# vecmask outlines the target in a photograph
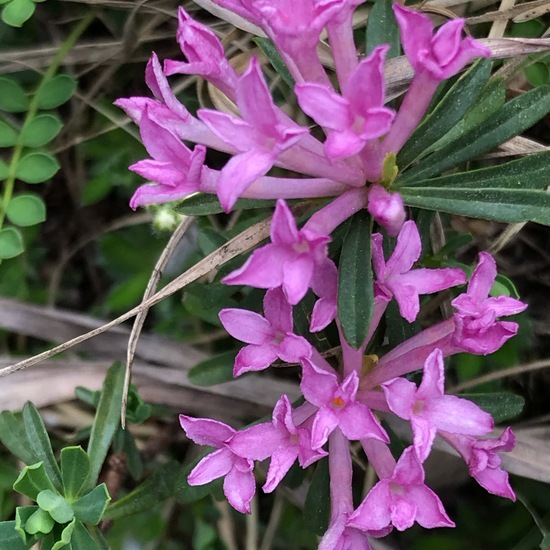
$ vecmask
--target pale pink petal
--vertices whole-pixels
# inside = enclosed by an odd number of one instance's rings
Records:
[[[327,156],[334,159],[352,156],[360,152],[365,147],[365,139],[361,136],[351,129],[346,129],[342,131],[331,131],[324,145]]]
[[[244,514],[250,513],[250,502],[254,495],[256,487],[254,475],[251,470],[241,471],[234,467],[225,477],[223,485],[223,491],[229,503],[238,511]]]
[[[391,505],[391,500],[389,484],[387,480],[381,480],[370,490],[366,497],[360,505],[350,516],[348,522],[348,526],[355,527],[364,531],[377,531],[386,528],[391,522],[391,517],[390,513]]]
[[[415,66],[419,53],[430,48],[433,31],[433,25],[428,17],[414,10],[402,6],[398,3],[393,3],[392,7],[399,26],[402,45],[406,55],[409,60]]]
[[[204,485],[227,474],[233,466],[233,456],[230,450],[226,448],[221,448],[204,457],[191,472],[188,477],[188,483],[193,486]]]
[[[408,420],[411,416],[416,397],[416,387],[414,383],[403,378],[398,378],[381,385],[388,405],[392,412],[401,418]]]
[[[220,310],[219,317],[221,322],[228,333],[235,338],[245,343],[259,345],[271,338],[273,331],[270,322],[257,313],[242,309],[230,308]]]
[[[448,395],[436,400],[431,400],[427,402],[422,414],[439,429],[449,432],[467,435],[483,435],[489,433],[494,427],[494,423],[491,415],[481,409],[469,400]]]
[[[329,403],[338,387],[338,383],[336,374],[323,370],[318,367],[310,360],[306,358],[301,361],[303,370],[302,379],[300,386],[302,392],[307,401],[319,407]]]
[[[429,294],[467,283],[466,282],[466,277],[461,268],[438,268],[429,269],[419,268],[410,271],[401,277],[403,284],[413,285],[419,294]]]
[[[241,119],[231,115],[217,111],[206,109],[198,109],[197,115],[215,135],[225,143],[240,151],[244,152],[257,147],[257,141],[256,134],[253,127],[247,122]]]
[[[394,277],[393,280],[386,282],[385,286],[390,290],[398,304],[400,315],[410,323],[412,323],[416,318],[419,312],[420,307],[418,290],[414,286],[406,284],[402,281],[402,277]]]
[[[337,312],[337,304],[336,300],[324,298],[321,298],[315,302],[312,312],[309,331],[313,333],[321,331],[325,328],[335,319]]]
[[[428,420],[419,415],[413,415],[410,420],[411,422],[411,427],[413,431],[413,437],[414,449],[418,458],[422,462],[424,462],[428,456],[430,452],[437,433],[437,427]]]
[[[416,520],[423,528],[451,527],[455,527],[455,523],[449,518],[444,509],[442,503],[436,494],[425,485],[420,485],[408,488],[408,498],[416,504]]]
[[[175,187],[167,185],[155,184],[147,184],[139,187],[134,193],[130,201],[130,207],[134,210],[141,206],[152,204],[156,204],[180,200],[198,191],[194,186],[179,185]]]
[[[339,416],[329,407],[322,407],[315,416],[311,431],[311,447],[314,449],[318,449],[326,443],[330,435],[339,424]]]
[[[309,358],[311,355],[311,346],[305,338],[292,334],[287,334],[279,344],[277,352],[279,357],[284,361],[288,363],[299,363],[304,358]]]
[[[227,443],[227,445],[233,453],[241,457],[253,460],[262,461],[271,456],[277,449],[286,444],[287,440],[285,433],[274,428],[271,422],[266,422],[249,427],[250,428],[237,432]]]
[[[402,198],[399,193],[389,193],[385,188],[377,184],[373,184],[369,190],[368,203],[367,209],[377,223],[383,227],[390,236],[396,236],[401,229],[406,218],[406,214]]]
[[[221,422],[215,420],[204,418],[195,418],[184,415],[179,415],[180,424],[186,433],[187,437],[199,445],[206,445],[216,447],[220,446],[236,432],[231,427]]]
[[[472,275],[468,285],[468,295],[472,297],[474,300],[481,301],[487,298],[492,287],[497,274],[497,269],[495,260],[491,255],[485,252],[479,252],[479,261]]]
[[[236,356],[233,372],[234,376],[239,376],[245,372],[262,370],[270,366],[278,357],[276,345],[268,344],[262,345],[249,345],[242,348]]]
[[[293,320],[292,307],[288,302],[281,288],[270,289],[266,293],[263,302],[263,308],[265,317],[270,323],[274,330],[285,333],[292,332],[293,328]]]
[[[440,66],[446,66],[450,63],[456,55],[460,47],[462,32],[465,23],[464,19],[459,18],[449,21],[440,27],[433,37],[431,44],[431,49],[434,57]]]
[[[350,113],[348,101],[325,86],[320,84],[310,83],[303,83],[295,86],[295,91],[299,104],[303,111],[307,114],[323,127],[335,130],[343,130],[353,123],[353,118]]]
[[[273,243],[280,245],[293,245],[299,241],[299,234],[295,219],[290,209],[284,200],[279,199],[277,202],[270,228],[270,236]]]
[[[283,289],[290,304],[295,305],[304,297],[309,287],[315,266],[310,254],[302,254],[286,262],[283,267]]]
[[[339,428],[348,440],[356,440],[372,438],[388,443],[389,439],[386,433],[375,418],[370,409],[366,405],[355,401],[347,404],[344,408],[339,411]]]
[[[283,446],[277,451],[272,454],[270,464],[263,489],[264,493],[269,493],[276,489],[278,485],[288,472],[298,456],[298,447],[287,444],[286,446]]]
[[[442,351],[437,347],[427,358],[424,365],[422,382],[418,388],[417,398],[419,399],[438,398],[444,395],[444,383],[445,375],[443,355]]]
[[[414,220],[409,220],[404,223],[398,236],[396,246],[390,258],[386,264],[386,269],[387,273],[405,273],[409,271],[420,256],[421,250],[421,242],[419,233]]]

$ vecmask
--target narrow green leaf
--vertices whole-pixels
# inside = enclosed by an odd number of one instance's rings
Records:
[[[48,153],[39,152],[35,153],[28,153],[22,157],[16,169],[16,177],[26,183],[40,183],[49,180],[59,170],[60,166],[56,158]]]
[[[50,515],[57,523],[62,524],[67,523],[73,519],[74,515],[73,509],[63,496],[50,490],[44,490],[37,495],[37,503],[41,509],[49,513]]]
[[[18,229],[11,227],[0,229],[0,260],[13,258],[23,253],[24,249],[23,239],[21,233]]]
[[[16,131],[10,125],[5,122],[0,120],[0,147],[12,147],[16,143],[18,135]]]
[[[502,109],[477,126],[470,132],[426,157],[416,166],[407,171],[401,178],[402,183],[421,179],[425,179],[454,167],[492,149],[511,138],[521,133],[543,117],[550,111],[550,87],[538,87],[512,100],[504,105]]]
[[[71,98],[75,91],[77,83],[73,77],[64,74],[60,74],[52,78],[41,83],[36,93],[36,99],[39,109],[45,110],[49,109],[53,109],[61,105],[66,102]]]
[[[92,428],[87,453],[90,459],[91,469],[88,481],[88,486],[92,487],[96,484],[98,476],[110,446],[115,433],[120,425],[120,417],[122,393],[125,369],[123,363],[117,362],[110,367],[107,373],[103,386],[100,400]]]
[[[71,550],[98,550],[98,545],[92,537],[84,525],[80,521],[76,521],[75,524],[74,530],[71,537]]]
[[[388,59],[400,55],[400,50],[399,29],[392,8],[392,0],[375,0],[374,5],[369,14],[366,27],[366,54],[369,55],[378,45],[385,44],[390,45],[390,49],[387,55]]]
[[[491,68],[491,62],[485,58],[477,62],[465,73],[455,83],[431,113],[424,119],[404,145],[399,153],[397,162],[398,166],[403,167],[408,165],[422,154],[429,146],[449,132],[462,118],[479,97],[485,83],[489,80]]]
[[[550,151],[543,151],[517,160],[490,167],[477,170],[472,170],[430,179],[408,182],[407,187],[467,188],[474,189],[513,189],[517,190],[526,189],[535,189],[544,190],[550,183]],[[395,187],[400,187],[397,181]]]
[[[461,394],[460,397],[471,401],[487,412],[492,415],[496,423],[510,420],[520,415],[523,410],[526,401],[521,396],[505,392],[497,392],[495,393]]]
[[[8,172],[8,165],[4,162],[1,159],[0,161],[0,180],[3,180],[7,178]]]
[[[55,488],[46,471],[42,461],[33,465],[27,466],[23,469],[14,483],[13,488],[16,491],[30,498],[31,500],[36,501],[39,493],[48,489],[53,491]]]
[[[65,547],[71,542],[72,534],[74,530],[76,523],[76,517],[66,526],[62,530],[61,534],[51,548],[51,550],[67,550]]]
[[[188,504],[200,500],[213,492],[216,488],[220,486],[220,481],[219,479],[203,485],[193,486],[189,485],[187,480],[188,476],[192,470],[209,451],[205,451],[202,455],[192,462],[184,466],[179,472],[174,485],[174,497],[179,503]],[[144,494],[143,497],[137,494],[138,489],[134,492],[138,503],[141,499],[152,498],[147,495],[155,489],[145,484],[142,486]],[[107,510],[106,517],[111,518],[111,514],[119,514],[118,509],[118,502],[125,499],[121,499],[113,505],[113,513],[110,508]],[[138,510],[136,504],[136,511],[141,511],[141,509]]]
[[[47,474],[57,490],[61,490],[62,486],[61,478],[61,474],[54,455],[49,437],[42,419],[37,409],[31,402],[26,402],[23,408],[23,418],[26,434],[31,446],[39,461],[43,462]]]
[[[10,452],[22,461],[27,465],[32,465],[40,461],[32,449],[26,435],[23,423],[19,416],[17,418],[11,411],[4,411],[0,413],[0,440]],[[0,233],[0,243],[1,241],[1,231]]]
[[[40,114],[30,121],[29,124],[25,125],[22,130],[21,135],[22,145],[29,147],[40,147],[47,144],[57,136],[62,127],[62,124],[59,118],[50,114]]]
[[[81,446],[74,446],[62,449],[60,461],[61,467],[61,473],[63,484],[65,497],[71,502],[77,499],[87,480],[90,470],[90,461],[88,456]]]
[[[95,525],[99,524],[103,516],[107,506],[111,499],[106,486],[104,482],[96,487],[90,492],[81,498],[73,504],[73,508],[76,518],[86,524]]]
[[[263,37],[255,37],[254,41],[260,48],[275,70],[282,78],[287,85],[292,89],[294,89],[295,81],[274,45],[270,39]]]
[[[2,20],[8,25],[15,27],[21,27],[25,22],[31,18],[35,10],[35,3],[31,0],[13,0],[3,9],[2,16]]]
[[[29,100],[23,88],[15,81],[9,78],[4,77],[0,77],[0,110],[8,112],[22,112],[26,111],[29,105]]]
[[[351,346],[357,349],[363,344],[368,332],[373,310],[373,291],[371,261],[371,241],[372,221],[366,212],[360,212],[352,217],[346,236],[343,242],[340,259],[338,294],[338,304],[339,318],[345,338]]]
[[[19,534],[15,529],[15,521],[5,521],[0,523],[0,548],[8,550],[26,550],[34,544],[31,540],[28,544],[24,542]]]
[[[172,462],[164,465],[149,479],[134,490],[109,506],[103,517],[108,520],[115,520],[133,514],[149,510],[160,503],[171,497],[180,490],[180,485],[179,481],[181,474],[177,464]],[[209,489],[200,498],[211,491],[211,484],[207,484],[209,485],[196,487],[196,489]],[[186,470],[185,478],[189,472]]]
[[[8,205],[6,212],[7,217],[14,225],[23,226],[33,226],[46,220],[46,206],[43,200],[38,195],[26,193],[16,196],[12,198]]]
[[[328,458],[324,458],[317,462],[317,463],[307,495],[304,507],[304,519],[309,529],[318,536],[322,536],[328,528],[330,516],[330,487]]]
[[[222,213],[223,209],[217,196],[213,195],[198,193],[187,198],[182,201],[174,208],[176,212],[189,216],[193,215],[198,216],[208,215]],[[271,200],[247,199],[239,199],[233,209],[271,208],[275,205],[275,201]]]
[[[200,386],[208,386],[227,382],[233,380],[233,369],[236,353],[235,351],[227,351],[209,358],[194,366],[188,373],[188,379],[194,384]]]
[[[532,221],[546,225],[550,225],[550,194],[539,190],[483,189],[427,188],[404,188],[399,189],[404,201],[407,205],[432,210],[508,223],[518,223],[528,221]]]

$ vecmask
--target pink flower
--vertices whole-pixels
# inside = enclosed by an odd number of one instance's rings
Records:
[[[369,190],[367,209],[377,223],[385,229],[389,236],[394,237],[398,235],[406,218],[406,214],[402,198],[399,193],[390,193],[383,186],[376,184],[372,184]]]
[[[247,285],[259,288],[277,288],[281,285],[289,303],[295,305],[304,297],[311,283],[315,271],[327,261],[327,243],[331,240],[328,236],[319,234],[312,230],[306,228],[298,230],[295,220],[289,208],[283,200],[278,200],[271,224],[270,234],[272,242],[255,251],[241,268],[231,273],[223,279],[223,283],[235,285]]]
[[[255,180],[264,175],[270,170],[280,153],[294,145],[309,131],[289,121],[282,121],[273,102],[270,92],[262,76],[258,61],[253,57],[248,68],[238,81],[236,99],[242,118],[217,111],[204,109],[198,110],[198,116],[217,137],[241,153],[231,158],[222,170],[218,186],[218,196],[222,205],[226,211],[230,211],[238,198]]]
[[[255,480],[253,472],[254,462],[242,457],[232,451],[225,443],[236,433],[231,427],[221,422],[209,419],[197,419],[183,415],[179,416],[180,423],[188,438],[200,445],[207,445],[218,449],[204,457],[191,472],[188,477],[188,483],[193,486],[205,484],[225,475],[223,486],[224,494],[231,505],[241,513],[250,513],[250,502],[255,492]]]
[[[356,440],[374,438],[385,442],[389,442],[388,436],[372,413],[369,407],[356,400],[359,381],[358,374],[354,370],[340,384],[335,373],[320,369],[308,358],[301,361],[303,372],[302,379],[300,387],[304,396],[308,402],[319,408],[315,416],[312,427],[312,448],[317,449],[324,445],[333,431],[338,427],[347,439]]]
[[[476,405],[468,400],[444,394],[444,367],[442,351],[436,348],[428,357],[425,363],[422,381],[418,389],[414,383],[402,378],[398,378],[382,385],[390,410],[399,417],[410,421],[414,436],[414,449],[418,458],[421,462],[425,461],[430,451],[437,432],[441,430],[453,433],[467,435],[482,435],[492,431],[494,424],[491,415],[482,410]]]
[[[471,60],[480,57],[490,57],[490,50],[482,46],[472,37],[461,38],[462,31],[465,23],[464,19],[454,19],[441,26],[434,35],[434,26],[429,17],[413,10],[394,3],[393,8],[400,30],[402,44],[406,55],[416,72],[426,71],[434,79],[440,81],[452,77],[465,67]]]
[[[154,120],[146,106],[140,122],[140,130],[142,141],[152,158],[139,161],[128,168],[149,180],[156,182],[156,184],[140,186],[131,198],[130,205],[134,210],[139,206],[174,201],[185,197],[199,190],[206,149],[198,144],[192,152],[170,131],[164,128]]]
[[[199,75],[208,80],[218,88],[231,97],[237,84],[238,76],[227,59],[222,44],[215,34],[207,27],[194,20],[183,8],[179,6],[178,13],[178,24],[177,39],[181,49],[188,61],[182,62],[171,60],[165,60],[164,68],[166,75],[181,74]]]
[[[301,467],[305,468],[328,454],[322,449],[312,449],[310,431],[305,428],[296,426],[293,417],[293,409],[287,396],[283,395],[278,401],[274,409],[271,423],[261,423],[236,433],[228,443],[229,448],[238,455],[255,460],[262,461],[270,457],[271,461],[263,490],[267,493],[272,492],[277,486],[297,459]]]
[[[473,437],[444,433],[440,434],[450,445],[454,447],[466,462],[472,477],[490,493],[515,501],[515,495],[509,483],[508,473],[501,469],[501,459],[498,453],[511,451],[515,445],[515,437],[509,426],[498,439],[478,439]]]
[[[492,353],[501,347],[506,341],[517,333],[518,327],[517,323],[496,320],[500,317],[517,314],[525,310],[527,305],[516,299],[504,296],[488,297],[491,288],[497,275],[496,264],[491,255],[482,251],[479,255],[479,262],[474,271],[468,285],[468,291],[453,300],[452,304],[457,310],[454,316],[456,327],[454,338],[454,344],[471,353],[486,355]]]
[[[355,512],[349,517],[348,526],[367,531],[379,531],[392,525],[401,532],[412,526],[415,521],[425,528],[451,527],[455,525],[447,515],[440,500],[435,493],[424,484],[425,475],[422,465],[416,456],[413,448],[409,447],[404,451],[396,465],[392,475],[379,481],[371,490]]]
[[[220,320],[230,335],[249,344],[240,350],[235,361],[234,376],[238,376],[243,373],[251,370],[256,371],[265,369],[278,358],[291,363],[298,363],[302,357],[309,357],[311,353],[311,346],[304,338],[293,333],[292,307],[287,301],[281,288],[275,288],[267,292],[264,298],[264,311],[265,317],[251,311],[230,308],[222,310],[219,315]]]
[[[310,326],[309,328],[310,332],[318,332],[324,329],[335,319],[337,312],[337,296],[338,274],[336,266],[333,261],[326,259],[315,271],[311,283],[311,287],[313,291],[319,298],[315,303],[312,312]]]
[[[354,69],[340,96],[324,85],[312,83],[296,84],[295,91],[301,108],[320,125],[331,130],[324,145],[326,154],[331,158],[349,157],[360,152],[368,141],[384,135],[389,129],[395,113],[384,106],[384,76],[383,67],[385,55],[390,47],[381,46],[376,49]]]
[[[410,269],[420,256],[421,250],[421,242],[418,230],[414,222],[410,220],[405,222],[397,238],[397,244],[388,262],[385,261],[382,244],[382,235],[377,233],[372,235],[372,252],[373,264],[377,279],[375,283],[375,298],[388,301],[394,296],[398,304],[400,313],[408,322],[414,321],[419,311],[419,295],[432,293],[465,283],[465,275],[459,268],[427,269],[422,268]]]

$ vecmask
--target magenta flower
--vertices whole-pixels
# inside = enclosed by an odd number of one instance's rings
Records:
[[[327,261],[327,243],[331,240],[328,236],[319,234],[312,230],[306,228],[298,230],[295,220],[289,208],[283,200],[278,200],[271,224],[270,233],[272,242],[253,252],[245,264],[239,269],[226,276],[222,282],[234,285],[247,285],[259,288],[273,288],[282,287],[288,301],[292,305],[297,304],[304,296],[309,288],[316,269]]]
[[[315,303],[312,312],[310,326],[309,328],[310,332],[318,332],[324,329],[335,319],[337,312],[337,297],[338,273],[335,263],[328,259],[321,263],[314,273],[311,283],[311,287],[313,291],[319,298]]]
[[[444,433],[440,434],[450,445],[454,447],[466,462],[471,476],[484,488],[491,493],[515,501],[515,494],[510,486],[508,473],[501,469],[501,459],[498,453],[511,451],[515,445],[515,437],[509,426],[498,439],[478,439],[473,437]]]
[[[485,252],[479,252],[479,262],[472,275],[466,293],[462,294],[453,300],[452,304],[457,310],[454,316],[456,327],[453,340],[456,345],[471,353],[487,355],[499,349],[506,341],[517,333],[518,327],[517,323],[496,320],[500,317],[517,314],[525,310],[527,305],[516,299],[504,296],[488,297],[491,288],[497,275],[496,264],[491,255]]]
[[[200,445],[207,445],[218,449],[204,457],[191,472],[188,477],[188,483],[193,486],[202,485],[224,476],[223,491],[230,504],[241,513],[250,513],[250,502],[255,492],[255,480],[253,472],[254,461],[242,457],[232,451],[225,443],[236,433],[231,427],[221,422],[209,419],[197,419],[183,415],[179,416],[180,423],[188,438]]]
[[[231,158],[222,170],[218,186],[218,196],[222,205],[226,211],[230,210],[244,190],[248,188],[255,180],[264,175],[270,170],[279,154],[298,142],[308,132],[308,128],[303,128],[289,121],[282,121],[273,102],[270,92],[262,76],[258,61],[253,57],[248,68],[238,81],[236,99],[242,118],[217,111],[205,109],[198,110],[198,116],[217,137],[241,153]]]
[[[447,515],[440,500],[435,493],[424,484],[425,474],[421,463],[418,459],[412,447],[408,447],[400,457],[391,476],[380,480],[371,490],[355,512],[349,518],[348,525],[366,531],[376,531],[384,529],[391,525],[400,531],[410,528],[416,520],[424,528],[451,527],[455,525]]]
[[[397,301],[400,313],[409,322],[414,321],[419,311],[419,295],[434,293],[464,283],[465,279],[464,273],[457,268],[427,269],[423,268],[411,269],[420,256],[421,250],[421,242],[419,232],[413,220],[405,222],[397,238],[397,244],[387,264],[384,258],[382,243],[382,235],[377,233],[372,235],[372,252],[373,264],[377,279],[375,283],[375,298],[388,301],[394,296]]]
[[[402,198],[399,193],[390,193],[383,186],[376,184],[372,184],[369,190],[367,209],[377,223],[385,229],[389,236],[394,237],[398,235],[406,219],[406,214]]]
[[[484,435],[491,431],[494,425],[491,415],[482,410],[476,405],[468,400],[444,394],[444,368],[443,355],[440,349],[435,349],[427,358],[424,368],[422,382],[418,388],[414,383],[402,378],[397,378],[387,383],[382,386],[390,410],[398,416],[411,422],[414,438],[414,449],[419,460],[423,463],[429,454],[437,432],[441,430],[453,433],[467,435]]]
[[[378,138],[388,131],[394,117],[394,112],[384,106],[385,93],[383,63],[389,46],[381,46],[376,49],[354,69],[342,91],[342,96],[335,93],[328,86],[312,83],[296,84],[295,91],[301,108],[320,125],[331,130],[324,145],[327,156],[331,158],[349,157],[360,152],[368,141]]]
[[[303,373],[300,387],[304,396],[308,402],[319,408],[315,416],[312,427],[312,448],[317,449],[324,445],[333,431],[338,427],[348,440],[355,440],[374,438],[386,442],[390,441],[387,435],[371,411],[369,407],[356,400],[359,381],[358,374],[354,370],[339,384],[336,373],[323,370],[318,367],[309,359],[303,359],[301,363],[303,368]]]
[[[283,395],[278,401],[274,409],[271,423],[261,423],[236,433],[228,443],[229,448],[238,455],[254,460],[262,461],[271,456],[271,461],[263,491],[269,493],[274,490],[297,459],[301,467],[305,468],[328,454],[323,449],[312,449],[310,431],[304,427],[296,426],[293,417],[293,409],[287,396]]]
[[[268,367],[278,358],[290,363],[298,363],[302,358],[311,356],[311,347],[306,339],[293,333],[293,323],[292,308],[286,299],[283,292],[279,287],[266,292],[264,299],[264,317],[256,313],[247,310],[228,308],[220,311],[219,317],[224,327],[231,336],[249,344],[240,350],[236,357],[234,369],[234,376],[238,376],[245,372],[262,370]]]
[[[164,68],[166,75],[181,74],[197,75],[206,79],[229,96],[232,97],[239,77],[226,58],[222,43],[210,29],[194,20],[183,8],[178,7],[178,21],[177,40],[183,54],[187,57],[187,62],[181,62],[173,60],[165,60]]]
[[[147,106],[140,120],[140,130],[142,141],[152,159],[141,160],[128,168],[145,178],[157,183],[140,186],[135,192],[130,201],[130,205],[134,210],[140,206],[148,204],[168,202],[178,200],[198,191],[200,187],[202,170],[206,151],[203,146],[197,145],[193,151],[189,149],[170,131],[164,128],[151,117]]]
[[[461,38],[463,28],[465,23],[464,19],[454,19],[441,26],[434,35],[434,26],[429,17],[418,12],[396,3],[392,6],[399,26],[402,44],[406,55],[416,72],[424,71],[429,73],[432,78],[439,81],[452,77],[465,67],[472,60],[479,57],[490,57],[490,50],[481,45],[472,37]]]

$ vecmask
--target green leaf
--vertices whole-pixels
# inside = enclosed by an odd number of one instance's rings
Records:
[[[192,470],[209,451],[205,451],[202,455],[182,468],[177,477],[174,487],[174,496],[177,501],[182,504],[188,504],[200,500],[210,494],[219,486],[220,480],[215,480],[207,484],[194,486],[189,485],[187,480],[188,476]],[[106,516],[111,518],[110,508],[107,512]],[[112,507],[114,508],[117,506],[117,502]]]
[[[536,62],[526,67],[524,71],[528,81],[532,86],[541,86],[547,84],[550,80],[550,70],[547,64],[543,62]]]
[[[49,437],[41,417],[35,406],[30,402],[26,402],[23,408],[23,418],[26,434],[31,446],[39,461],[43,462],[45,470],[56,489],[61,490],[62,485],[61,480],[61,474],[54,455]]]
[[[47,534],[51,532],[54,526],[55,522],[51,515],[46,511],[38,507],[34,512],[27,520],[24,525],[24,528],[27,533],[31,535],[43,534]]]
[[[4,77],[0,77],[0,110],[8,112],[23,112],[27,110],[29,105],[29,100],[23,88],[14,80]]]
[[[7,24],[14,27],[21,27],[25,22],[31,18],[35,10],[35,3],[31,0],[13,0],[3,9],[2,16],[2,20]]]
[[[27,183],[40,183],[49,180],[59,170],[60,166],[56,158],[48,153],[39,152],[35,153],[28,153],[22,157],[16,169],[16,177]]]
[[[28,466],[23,469],[14,483],[13,488],[16,491],[29,497],[31,500],[36,501],[39,493],[45,490],[55,490],[55,487],[50,479],[42,462]]]
[[[31,506],[18,506],[16,510],[15,529],[18,534],[20,538],[28,544],[29,542],[28,538],[28,534],[25,530],[25,527],[28,520],[40,507],[33,505]]]
[[[477,170],[472,170],[430,179],[416,181],[408,183],[406,187],[438,187],[482,189],[496,188],[517,189],[536,189],[545,190],[550,181],[550,151],[543,151],[517,160],[490,167]]]
[[[200,386],[208,386],[222,383],[233,380],[233,369],[236,353],[235,351],[229,351],[218,354],[203,361],[191,368],[188,373],[188,379],[194,384]]]
[[[339,318],[345,338],[351,346],[357,349],[363,344],[368,333],[373,310],[373,289],[371,263],[371,241],[372,221],[366,212],[361,212],[353,216],[343,242],[340,259],[338,294],[338,306]]]
[[[405,203],[410,206],[490,220],[508,223],[518,223],[528,221],[532,221],[546,225],[550,225],[550,194],[536,190],[488,189],[461,189],[421,187],[407,188],[399,189]]]
[[[491,393],[461,394],[460,397],[472,401],[482,409],[492,415],[496,423],[510,420],[520,415],[523,410],[526,401],[521,396],[505,392]]]
[[[180,490],[180,485],[179,481],[181,475],[177,464],[172,462],[162,466],[153,476],[133,491],[118,500],[109,506],[104,515],[105,519],[110,520],[116,520],[125,516],[149,510],[160,503],[171,497]],[[208,491],[201,496],[204,496],[211,491],[212,485],[207,484]],[[200,486],[195,489],[204,489],[205,486]],[[186,470],[185,479],[190,471]],[[192,502],[188,500],[184,502]]]
[[[483,87],[490,77],[491,63],[488,59],[482,59],[474,64],[467,72],[460,77],[434,109],[422,122],[416,129],[404,145],[398,155],[397,164],[401,167],[406,166],[423,154],[428,147],[447,133],[460,121],[468,110],[476,101],[479,97]]]
[[[6,163],[1,160],[0,161],[0,180],[3,180],[7,178],[8,172],[8,167]]]
[[[99,524],[103,516],[107,506],[111,499],[106,486],[104,482],[96,487],[90,492],[81,498],[73,504],[73,508],[76,518],[86,524],[95,525]]]
[[[16,131],[10,125],[5,122],[0,120],[0,147],[11,147],[16,143],[18,135]]]
[[[328,458],[324,458],[317,462],[317,463],[306,498],[304,508],[304,517],[306,524],[310,530],[318,536],[322,536],[328,528],[330,516],[330,487]]]
[[[21,135],[22,145],[29,147],[40,147],[47,144],[57,136],[62,127],[62,124],[59,118],[50,114],[39,114],[26,125],[22,129]]]
[[[81,446],[73,446],[62,449],[60,461],[61,465],[61,473],[63,484],[65,497],[71,502],[76,500],[84,486],[90,471],[90,461],[88,456]]]
[[[260,48],[275,70],[282,78],[285,83],[292,89],[294,89],[295,81],[274,45],[270,39],[263,37],[255,37],[254,41]]]
[[[0,548],[8,550],[26,550],[32,546],[33,542],[26,544],[18,533],[15,528],[16,521],[5,521],[0,523]]]
[[[175,211],[181,214],[199,216],[222,213],[223,209],[216,195],[197,193],[185,199],[175,206]],[[271,200],[249,199],[239,199],[236,204],[233,210],[260,208],[270,208],[275,205],[275,201]]]
[[[26,435],[23,423],[20,417],[16,417],[11,411],[4,411],[0,413],[0,440],[11,453],[28,465],[32,465],[40,461],[32,449]],[[0,232],[0,243],[1,241],[1,230]]]
[[[75,91],[77,83],[75,79],[68,75],[61,74],[42,82],[37,90],[35,99],[39,109],[45,110],[49,109],[53,109],[61,105],[66,102],[71,98]]]
[[[390,49],[387,55],[388,59],[400,55],[400,50],[399,29],[392,8],[392,0],[376,0],[368,16],[366,28],[366,54],[370,55],[377,45],[386,44],[390,45]]]
[[[51,548],[51,550],[68,550],[65,548],[71,541],[72,536],[76,523],[76,518],[64,528],[62,529],[61,535]]]
[[[34,194],[23,194],[12,198],[8,205],[6,212],[8,218],[14,225],[23,226],[33,226],[46,220],[46,207],[44,201],[38,196]]]
[[[62,524],[66,523],[72,520],[75,515],[71,506],[65,499],[64,497],[50,490],[44,490],[37,495],[37,503],[41,509],[49,513],[56,522]]]
[[[71,537],[71,550],[98,550],[98,545],[92,537],[84,525],[79,521],[75,522],[74,530]]]
[[[402,183],[415,180],[424,179],[443,172],[492,149],[511,138],[521,133],[543,117],[550,111],[550,87],[538,87],[506,103],[499,111],[477,126],[470,132],[426,157],[416,166],[407,171],[401,178]]]
[[[122,363],[118,362],[112,365],[107,372],[103,386],[100,400],[92,428],[87,453],[90,459],[91,469],[88,480],[88,486],[92,487],[96,485],[97,479],[110,446],[115,433],[120,425],[121,404],[125,367]]]
[[[23,239],[20,231],[15,228],[9,227],[0,230],[0,260],[13,258],[23,253],[24,249]]]

